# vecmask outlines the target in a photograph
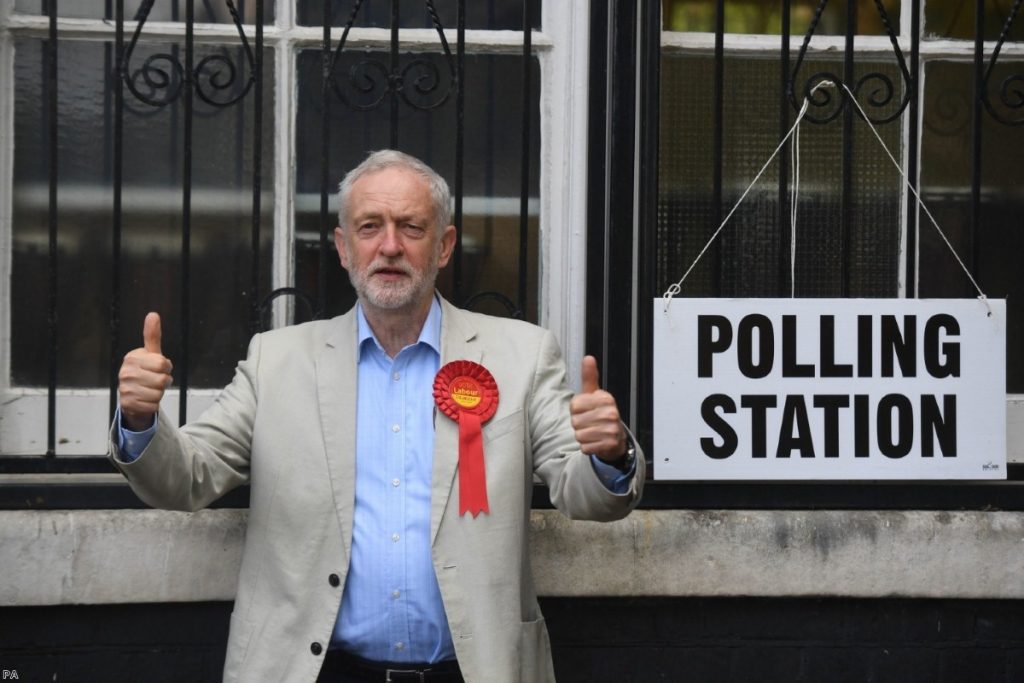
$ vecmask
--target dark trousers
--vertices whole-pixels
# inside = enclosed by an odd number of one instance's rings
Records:
[[[457,664],[454,660],[435,664],[417,663],[375,662],[356,657],[339,650],[328,650],[317,683],[402,683],[406,681],[418,683],[464,683]]]

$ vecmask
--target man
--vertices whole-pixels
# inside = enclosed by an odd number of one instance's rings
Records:
[[[446,266],[455,245],[447,184],[433,170],[409,155],[387,150],[373,153],[341,182],[336,248],[358,295],[358,305],[343,316],[256,335],[230,386],[198,421],[177,430],[158,409],[172,366],[160,352],[160,317],[149,313],[144,324],[144,347],[128,353],[120,372],[120,422],[112,430],[111,457],[142,499],[154,506],[188,510],[200,509],[235,486],[250,483],[250,512],[224,671],[225,681],[309,681],[322,681],[552,681],[550,646],[533,587],[527,545],[532,482],[535,473],[549,486],[552,502],[570,517],[609,520],[624,517],[639,499],[644,475],[643,456],[635,456],[611,395],[599,390],[594,358],[583,361],[583,393],[571,398],[557,344],[550,333],[529,324],[460,311],[435,294],[437,269]]]

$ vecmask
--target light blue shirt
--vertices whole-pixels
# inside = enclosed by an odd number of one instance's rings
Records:
[[[358,385],[357,394],[355,499],[350,567],[332,644],[361,657],[377,661],[432,662],[455,658],[454,648],[432,562],[430,546],[430,504],[434,437],[432,384],[440,365],[441,309],[435,297],[417,342],[402,349],[393,359],[389,357],[371,331],[360,304],[357,308],[358,342]]]
[[[455,652],[431,558],[430,543],[430,503],[434,440],[432,384],[440,363],[441,311],[436,296],[417,342],[402,349],[394,359],[388,357],[367,323],[361,306],[357,306],[358,346],[355,500],[351,559],[341,606],[332,637],[332,645],[373,661],[435,662],[454,658]],[[635,470],[624,473],[591,455],[592,466],[604,485],[615,493],[625,493]],[[130,462],[138,457],[151,440],[157,425],[139,433],[120,428],[122,458]]]

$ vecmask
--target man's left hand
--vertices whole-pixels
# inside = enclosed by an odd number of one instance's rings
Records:
[[[620,459],[626,453],[626,437],[614,397],[608,392],[600,389],[596,358],[588,355],[583,358],[581,377],[581,392],[573,397],[570,404],[571,420],[575,433],[575,437],[584,453],[595,455],[602,460],[612,462]]]

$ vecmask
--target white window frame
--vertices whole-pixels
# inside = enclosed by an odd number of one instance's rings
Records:
[[[583,313],[585,246],[588,64],[590,2],[545,0],[542,9],[542,29],[531,32],[533,54],[540,60],[540,135],[540,168],[530,172],[540,174],[539,221],[540,225],[538,303],[541,324],[551,329],[563,345],[569,368],[577,367],[583,355],[584,324]],[[295,237],[294,149],[297,86],[296,63],[298,49],[321,46],[322,27],[296,25],[293,1],[276,0],[275,22],[263,27],[264,46],[274,51],[274,71],[263,76],[274,78],[275,131],[270,152],[274,158],[272,288],[292,285]],[[14,96],[10,88],[0,89],[0,300],[4,306],[0,327],[0,455],[40,455],[46,451],[48,390],[10,385],[12,236],[14,132]],[[57,455],[99,455],[106,451],[109,389],[64,389],[57,390]],[[21,37],[45,38],[48,34],[48,17],[13,13],[13,2],[0,2],[0,82],[14,83],[14,40]],[[466,30],[466,54],[522,54],[522,31]],[[57,29],[62,39],[114,41],[114,24],[99,20],[60,18]],[[239,44],[234,24],[195,24],[195,43]],[[348,35],[347,48],[387,48],[391,42],[389,29],[353,28]],[[440,42],[433,29],[403,29],[400,34],[403,51],[439,51]],[[184,22],[146,22],[143,38],[185,41]],[[212,402],[217,390],[189,389],[188,418],[193,419]],[[177,390],[166,393],[162,407],[173,420],[177,420],[178,403]],[[281,324],[287,317],[287,304],[279,299],[274,308],[274,324]],[[125,35],[130,37],[136,22],[125,21]],[[255,35],[254,25],[244,26],[247,38]],[[336,27],[332,35],[335,41],[341,36]]]
[[[973,62],[975,49],[974,40],[952,39],[926,39],[925,34],[925,9],[922,2],[920,13],[919,71],[920,93],[925,93],[926,65],[932,60]],[[662,30],[661,35],[662,55],[714,55],[716,34],[704,32],[680,32]],[[778,59],[780,46],[780,35],[725,33],[724,48],[726,56],[746,55]],[[1007,462],[1024,464],[1024,394],[1007,394]],[[859,56],[886,58],[894,56],[889,36],[857,35],[854,48]],[[809,42],[807,54],[811,56],[829,56],[842,55],[845,49],[845,35],[816,35]],[[898,296],[905,296],[907,291],[905,278],[907,252],[906,194],[904,191],[900,217]],[[908,58],[911,50],[911,5],[919,0],[901,0],[898,45]],[[1024,42],[1007,42],[1002,45],[1000,60],[1024,60]],[[906,150],[909,138],[909,115],[902,115],[901,119],[903,151],[900,157],[904,172],[908,171]],[[803,40],[803,33],[791,35],[791,53],[794,57]],[[918,209],[918,232],[933,229]],[[984,46],[986,55],[991,55],[997,41],[985,41]],[[919,106],[918,131],[922,130],[924,101]],[[920,173],[920,145],[918,145],[918,168]],[[763,156],[767,159],[772,150],[766,149]],[[920,269],[915,267],[915,273],[920,274]]]

